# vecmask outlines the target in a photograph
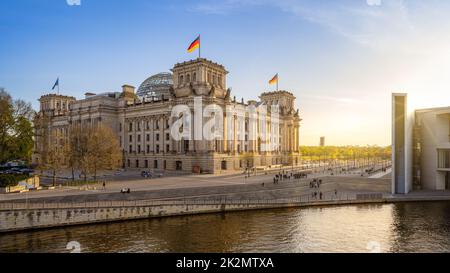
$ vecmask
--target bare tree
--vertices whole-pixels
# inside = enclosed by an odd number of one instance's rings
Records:
[[[90,168],[88,168],[96,181],[98,172],[98,171],[103,170],[111,170],[116,168],[120,166],[121,156],[121,152],[118,140],[116,136],[110,128],[102,125],[94,127],[91,131],[88,141],[88,156],[87,158],[90,163]]]
[[[56,175],[62,170],[66,167],[67,156],[69,147],[67,141],[63,139],[58,138],[57,133],[52,133],[50,140],[42,156],[42,163],[40,167],[45,170],[51,171],[52,176],[53,186],[56,186]]]
[[[92,175],[96,181],[99,170],[100,171],[113,169],[119,167],[122,154],[120,148],[119,143],[116,136],[110,128],[102,125],[81,128],[81,126],[75,126],[71,127],[69,140],[70,148],[68,151],[68,164],[72,171],[72,175],[74,178],[74,170],[79,168],[86,181],[88,175]]]

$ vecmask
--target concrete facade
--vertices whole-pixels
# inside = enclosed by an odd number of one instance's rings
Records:
[[[423,109],[414,109],[408,106],[407,94],[393,94],[393,110],[392,131],[393,159],[392,192],[395,194],[404,194],[408,193],[412,190],[450,190],[450,107]]]
[[[413,188],[412,166],[413,162],[412,137],[413,133],[414,115],[411,107],[408,106],[407,94],[399,93],[392,94],[392,162],[393,166],[392,171],[392,194],[408,194]]]
[[[417,156],[417,168],[415,168],[416,183],[421,189],[450,190],[449,184],[450,178],[450,116],[450,107],[444,108],[422,109],[416,111],[416,131],[415,144]]]

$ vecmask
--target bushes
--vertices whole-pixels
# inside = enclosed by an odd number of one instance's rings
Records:
[[[15,186],[21,181],[25,180],[29,178],[30,177],[26,175],[10,174],[1,174],[0,177],[0,187],[4,187]]]

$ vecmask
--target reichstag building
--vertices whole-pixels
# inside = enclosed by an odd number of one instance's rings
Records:
[[[250,101],[236,100],[227,86],[227,71],[224,66],[203,58],[176,64],[170,73],[160,73],[152,76],[145,80],[136,91],[133,86],[124,85],[121,91],[98,94],[86,93],[84,99],[78,100],[74,97],[57,94],[45,94],[40,99],[40,110],[36,119],[46,117],[47,123],[36,123],[35,146],[33,157],[34,162],[39,164],[45,142],[60,143],[69,137],[71,124],[77,123],[83,126],[94,126],[98,124],[109,126],[117,136],[123,153],[123,167],[127,169],[147,169],[201,173],[220,173],[240,170],[274,168],[284,165],[295,165],[300,163],[299,142],[299,133],[300,121],[299,112],[295,107],[295,98],[292,93],[285,91],[266,92],[260,95],[259,99]],[[272,138],[263,138],[262,126],[257,126],[256,139],[248,139],[248,120],[244,118],[244,123],[238,123],[236,117],[231,117],[231,122],[227,122],[226,111],[224,111],[223,137],[213,140],[205,140],[186,139],[176,140],[172,137],[170,129],[174,119],[171,115],[173,107],[184,104],[194,111],[194,98],[200,98],[203,106],[215,104],[222,108],[238,106],[258,105],[277,105],[279,110],[279,145],[277,149],[268,151],[260,148],[264,144],[268,144]],[[266,119],[270,128],[270,116],[268,112]],[[43,130],[54,133],[50,134],[42,134]]]

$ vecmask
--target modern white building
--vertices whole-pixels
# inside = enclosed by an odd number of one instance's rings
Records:
[[[392,192],[395,194],[406,194],[413,190],[450,190],[450,107],[433,108],[425,109],[414,109],[408,105],[407,94],[401,94],[397,93],[392,96],[393,101],[392,140],[392,159],[393,163],[392,186]]]

